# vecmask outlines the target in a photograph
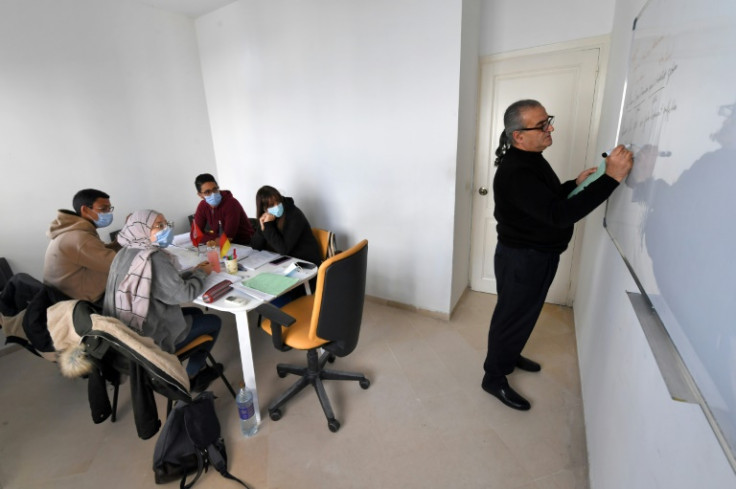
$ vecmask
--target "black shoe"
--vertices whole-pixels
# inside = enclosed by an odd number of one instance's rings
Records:
[[[201,392],[207,389],[213,380],[219,377],[220,373],[224,370],[222,364],[218,363],[215,367],[207,366],[201,369],[194,377],[190,379],[190,392]]]
[[[504,379],[502,383],[497,386],[487,386],[486,384],[482,384],[482,388],[487,392],[496,397],[503,403],[511,408],[524,411],[529,410],[531,406],[529,402],[509,386],[508,382]]]
[[[534,361],[524,357],[520,355],[516,363],[516,367],[522,370],[530,372],[540,372],[541,368],[540,364]]]

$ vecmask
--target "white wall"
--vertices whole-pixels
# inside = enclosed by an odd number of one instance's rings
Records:
[[[471,224],[475,146],[477,131],[478,90],[480,18],[481,0],[464,0],[462,14],[462,40],[460,74],[459,114],[457,160],[455,188],[454,239],[452,271],[452,286],[450,302],[450,310],[456,305],[469,283],[470,267]]]
[[[483,0],[481,14],[481,26],[480,51],[482,55],[498,54],[538,46],[605,35],[611,31],[615,0],[563,0],[552,2],[545,0]]]
[[[600,208],[587,218],[577,297],[574,306],[590,469],[591,489],[647,488],[688,489],[696,487],[715,489],[736,487],[736,478],[699,406],[677,402],[671,399],[625,291],[637,292],[637,287],[602,225],[604,210]],[[633,21],[646,0],[618,0],[616,7],[615,18],[598,145],[608,145],[615,140],[618,115],[621,106]]]
[[[73,195],[81,188],[94,187],[109,193],[116,208],[114,223],[99,233],[107,240],[109,231],[121,227],[126,214],[143,207],[156,208],[177,221],[177,231],[185,231],[187,214],[192,213],[198,200],[193,183],[196,173],[215,170],[213,148],[208,121],[193,21],[183,16],[112,0],[4,0],[0,5],[0,159],[3,188],[0,198],[0,256],[6,256],[15,272],[27,272],[40,279],[47,240],[45,233],[58,208],[71,208]]]
[[[339,247],[344,248],[366,237],[370,242],[367,294],[434,311],[449,313],[451,293],[459,98],[462,0],[313,0],[305,3],[286,0],[242,0],[196,20],[206,91],[221,186],[232,189],[252,214],[254,196],[260,185],[269,184],[294,198],[313,226],[329,228],[337,234]]]

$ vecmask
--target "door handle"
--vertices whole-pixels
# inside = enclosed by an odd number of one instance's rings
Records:
[[[479,192],[480,195],[484,196],[488,194],[488,189],[485,187],[480,187],[478,192]]]

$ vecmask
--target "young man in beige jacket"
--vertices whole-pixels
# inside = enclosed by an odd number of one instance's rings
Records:
[[[110,225],[113,219],[113,207],[110,202],[108,194],[95,189],[85,189],[78,192],[73,199],[74,211],[62,209],[51,223],[47,235],[51,239],[45,255],[43,278],[44,283],[57,289],[72,299],[85,300],[100,304],[104,295],[106,283],[110,266],[120,246],[117,242],[105,243],[101,240],[96,230]]]

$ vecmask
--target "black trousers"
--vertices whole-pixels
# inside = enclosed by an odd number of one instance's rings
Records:
[[[508,247],[499,242],[495,252],[494,263],[497,286],[497,303],[493,313],[489,329],[487,357],[484,363],[485,376],[483,381],[485,385],[498,385],[511,373],[538,319],[546,296],[559,264],[560,253]]]

